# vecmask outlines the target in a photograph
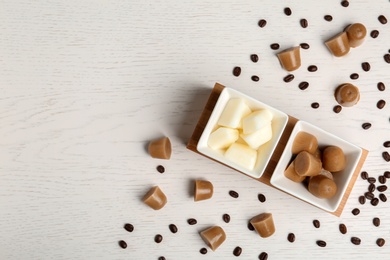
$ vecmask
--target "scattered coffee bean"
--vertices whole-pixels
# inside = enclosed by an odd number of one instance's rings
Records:
[[[163,256],[161,256],[157,259],[160,260],[165,260],[167,259]]]
[[[320,221],[316,219],[314,220],[313,221],[313,226],[316,228],[320,228]]]
[[[165,171],[165,170],[164,166],[160,165],[158,165],[157,168],[156,168],[159,173],[164,173]]]
[[[387,198],[385,194],[381,193],[380,195],[379,193],[379,198],[382,202],[386,202],[387,200]]]
[[[366,171],[362,171],[364,172],[361,172],[361,177],[363,180],[367,180],[368,178],[368,173]]]
[[[382,238],[378,238],[376,242],[376,243],[379,247],[383,247],[385,243],[385,240]]]
[[[371,183],[368,187],[368,191],[372,193],[374,192],[376,187],[375,184]]]
[[[242,252],[242,248],[238,246],[233,250],[233,255],[238,257],[239,256],[240,256]]]
[[[367,72],[370,71],[371,67],[369,63],[367,62],[363,62],[361,65],[363,70]]]
[[[354,80],[358,79],[359,78],[359,74],[355,73],[352,73],[350,76],[351,79]]]
[[[257,63],[259,59],[258,55],[257,54],[254,54],[250,55],[250,58],[252,62]]]
[[[312,108],[314,109],[318,109],[320,105],[319,104],[318,102],[313,102],[311,105]]]
[[[277,43],[274,43],[270,45],[270,48],[274,50],[278,50],[280,47],[281,46]]]
[[[301,27],[303,28],[307,28],[308,26],[308,21],[305,19],[301,19],[300,22]]]
[[[372,30],[370,34],[371,37],[375,39],[376,38],[379,36],[379,31],[377,30]]]
[[[340,233],[345,234],[347,233],[347,228],[345,224],[341,224],[340,223],[339,228]]]
[[[317,240],[316,243],[319,247],[326,247],[326,245],[327,245],[325,241],[321,240]]]
[[[307,43],[301,43],[300,46],[302,49],[309,49],[310,47],[311,46]]]
[[[175,224],[171,224],[170,223],[169,228],[172,233],[177,233],[178,231],[178,229],[176,225]]]
[[[325,14],[324,19],[329,22],[333,20],[333,17],[330,15],[326,15]]]
[[[285,15],[290,16],[292,14],[292,10],[288,7],[284,8],[284,11]]]
[[[373,218],[373,225],[377,227],[380,226],[380,219],[378,217],[374,217],[376,218]]]
[[[159,234],[157,234],[154,239],[155,242],[157,243],[161,243],[163,239],[163,236]]]
[[[386,178],[390,178],[390,171],[386,171],[385,170],[384,175]]]
[[[308,67],[308,71],[310,72],[314,72],[318,70],[317,66],[313,65],[311,65]]]
[[[367,129],[371,128],[372,124],[371,126],[371,123],[364,123],[363,122],[362,127],[364,130],[369,130]]]
[[[386,63],[390,63],[390,54],[385,54],[384,57],[384,59]]]
[[[378,181],[382,184],[385,184],[387,180],[385,177],[385,176],[382,175],[378,177]]]
[[[368,180],[367,181],[371,184],[376,183],[376,179],[374,177],[370,177],[366,179]]]
[[[267,200],[266,199],[265,195],[264,195],[260,193],[259,195],[258,193],[258,200],[262,203],[263,203]]]
[[[118,243],[120,247],[124,249],[127,248],[127,243],[125,241],[121,240],[118,242]]]
[[[294,79],[294,75],[293,74],[289,74],[283,78],[284,82],[286,82],[286,83],[290,82]]]
[[[223,218],[222,216],[224,222],[227,223],[231,222],[230,221],[230,215],[228,214],[223,214]]]
[[[387,20],[385,16],[384,15],[380,15],[379,17],[378,15],[378,19],[381,24],[386,24],[387,22]]]
[[[379,91],[384,91],[385,89],[385,84],[382,82],[378,82],[377,87]]]
[[[349,2],[347,0],[343,0],[342,2],[341,0],[341,5],[344,7],[348,7],[349,6]]]
[[[374,195],[372,192],[367,192],[365,193],[364,194],[364,195],[367,200],[371,200],[374,199],[375,196]]]
[[[258,76],[254,75],[251,77],[252,81],[257,82],[258,82],[260,78]]]
[[[377,198],[373,198],[371,201],[371,205],[376,206],[378,205],[379,201],[379,199]]]
[[[385,161],[388,162],[390,161],[390,154],[386,151],[382,153],[382,156]]]
[[[267,22],[266,20],[262,19],[260,21],[259,19],[258,26],[262,28],[266,26]]]
[[[124,225],[124,229],[129,232],[133,232],[134,228],[135,227],[131,224],[128,223]]]
[[[249,221],[247,226],[250,231],[254,231],[254,227],[253,226]]]
[[[299,82],[299,86],[298,84],[299,89],[304,90],[308,88],[309,84],[308,82],[304,81],[300,83]]]
[[[390,146],[390,141],[385,141],[383,144],[384,147],[389,148]]]
[[[379,100],[377,103],[377,108],[379,109],[383,109],[386,104],[387,103],[383,100]]]
[[[199,252],[204,255],[205,254],[207,254],[208,250],[205,248],[201,248]]]
[[[355,216],[360,214],[360,210],[357,208],[356,208],[352,210],[352,214],[355,215]]]
[[[259,260],[267,260],[268,258],[268,254],[266,252],[262,252],[259,256]]]
[[[366,198],[363,196],[359,196],[359,200],[358,198],[360,204],[364,205],[366,201]]]
[[[291,243],[293,243],[295,240],[295,234],[293,233],[289,233],[287,237],[287,240]]]
[[[236,191],[232,190],[230,190],[229,193],[230,196],[234,198],[238,198],[239,196],[239,195]]]
[[[387,186],[385,185],[381,185],[377,187],[377,189],[379,192],[383,192],[387,190]]]
[[[241,72],[241,68],[237,66],[235,67],[234,67],[233,71],[233,75],[237,77],[240,76]]]
[[[187,220],[187,222],[189,225],[193,225],[197,224],[197,220],[193,218],[191,218]]]
[[[351,237],[351,242],[355,245],[360,245],[361,243],[361,239],[357,237]]]

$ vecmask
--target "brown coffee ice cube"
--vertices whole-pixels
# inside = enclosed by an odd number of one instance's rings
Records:
[[[279,60],[281,65],[285,70],[289,71],[293,71],[297,69],[301,66],[300,47],[301,46],[297,46],[297,47],[290,48],[283,51],[277,54],[277,56]]]
[[[261,237],[266,238],[274,234],[275,230],[275,227],[272,214],[270,213],[263,213],[253,217],[250,221],[250,222],[254,228]]]
[[[304,181],[306,177],[307,176],[301,176],[296,173],[295,169],[295,165],[294,161],[292,161],[287,168],[284,173],[285,177],[295,182],[299,183]]]
[[[201,237],[208,246],[214,251],[226,240],[226,235],[223,229],[219,226],[212,226],[200,232],[200,235]]]
[[[345,28],[345,30],[344,30],[347,34],[347,35],[349,42],[350,47],[354,48],[359,46],[363,43],[367,33],[366,27],[363,24],[359,23],[354,23]]]
[[[359,89],[355,86],[349,83],[344,83],[337,87],[334,95],[336,100],[341,106],[346,107],[350,107],[358,103],[360,99],[360,93]]]
[[[160,188],[158,186],[154,186],[145,194],[143,198],[143,202],[155,210],[158,210],[164,207],[167,202],[167,198]]]
[[[309,153],[305,151],[303,151],[299,153],[295,159],[295,170],[298,175],[303,176],[315,176],[319,174],[322,168],[322,164],[321,160],[317,159],[314,155]]]
[[[333,55],[337,57],[340,57],[346,55],[350,50],[350,46],[348,38],[346,32],[342,32],[333,37],[327,41],[326,40],[325,44]]]
[[[315,154],[317,149],[318,149],[318,142],[317,138],[313,135],[309,133],[302,131],[300,131],[296,136],[293,143],[292,148],[292,152],[293,154],[297,154],[303,151],[306,151],[312,154]]]
[[[148,149],[149,153],[153,158],[164,159],[170,159],[172,150],[170,141],[168,137],[162,137],[162,138],[155,140],[151,141],[149,144]]]
[[[213,186],[211,182],[204,180],[195,180],[194,195],[194,201],[198,201],[210,199],[212,197],[213,193]]]

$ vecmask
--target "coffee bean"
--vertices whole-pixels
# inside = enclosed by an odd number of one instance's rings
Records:
[[[370,177],[366,179],[368,180],[367,181],[371,184],[376,183],[376,179],[374,177]]]
[[[390,154],[386,151],[382,153],[382,156],[385,161],[388,162],[390,161]]]
[[[381,193],[380,195],[379,193],[379,198],[382,202],[386,202],[387,200],[387,198],[385,194]]]
[[[164,173],[165,172],[165,168],[161,165],[158,165],[156,168],[159,173]]]
[[[327,245],[325,241],[321,240],[317,240],[316,242],[319,247],[326,247],[326,245]]]
[[[343,0],[342,2],[341,0],[341,5],[344,7],[348,7],[349,6],[349,2],[347,0]]]
[[[161,256],[157,259],[160,260],[165,260],[167,259],[163,256]]]
[[[249,221],[247,226],[250,231],[254,231],[255,230],[253,226]]]
[[[355,80],[359,78],[359,74],[356,73],[352,73],[350,76],[351,79]]]
[[[387,186],[385,185],[380,185],[382,186],[378,186],[377,189],[379,192],[383,192],[387,190]]]
[[[200,253],[204,255],[205,254],[207,254],[208,250],[205,248],[201,248],[200,251]]]
[[[233,75],[237,77],[240,76],[241,72],[241,68],[237,66],[235,67],[234,67],[233,71]]]
[[[387,20],[385,16],[384,15],[380,15],[379,17],[378,15],[378,19],[381,24],[386,24],[387,22]]]
[[[318,109],[320,105],[319,104],[318,102],[313,102],[311,105],[312,108],[314,109]]]
[[[170,223],[169,228],[172,233],[177,233],[178,231],[178,229],[176,225],[175,224],[171,224]]]
[[[367,192],[365,193],[364,194],[364,195],[367,200],[371,200],[374,199],[375,196],[374,195],[372,192]]]
[[[311,46],[307,43],[301,43],[300,46],[302,49],[309,49],[310,47]]]
[[[120,247],[124,249],[127,248],[127,243],[125,241],[121,240],[118,242],[118,243]]]
[[[343,108],[339,105],[335,105],[333,108],[334,113],[340,113],[342,109]]]
[[[325,14],[324,19],[329,22],[333,20],[333,17],[330,15],[326,15]]]
[[[385,141],[383,144],[384,147],[389,148],[390,146],[390,141]]]
[[[383,109],[386,104],[387,103],[383,100],[379,100],[377,103],[377,108],[379,109]]]
[[[287,240],[291,243],[293,243],[295,240],[295,234],[293,233],[289,233],[287,237]]]
[[[372,124],[371,126],[371,123],[370,123],[366,122],[368,123],[364,123],[363,122],[362,127],[364,130],[369,130],[367,129],[371,128]]]
[[[234,198],[238,198],[239,196],[239,195],[236,191],[232,190],[230,192],[229,190],[229,195]]]
[[[379,31],[377,30],[372,30],[370,34],[371,37],[375,39],[376,38],[379,36]]]
[[[308,21],[305,19],[301,19],[300,22],[301,27],[303,28],[307,28],[308,26]]]
[[[371,183],[368,187],[368,191],[372,193],[374,192],[376,187],[375,184]]]
[[[361,177],[363,180],[367,180],[368,178],[368,173],[366,171],[362,171],[364,172],[361,172]]]
[[[224,222],[227,223],[231,222],[230,221],[230,215],[228,214],[223,214],[223,218],[222,216]]]
[[[155,242],[157,243],[161,243],[163,239],[163,236],[159,234],[157,234],[154,239]]]
[[[294,75],[293,74],[289,74],[283,78],[284,82],[286,82],[286,83],[290,82],[294,79]]]
[[[266,20],[262,19],[260,21],[259,19],[258,26],[262,28],[266,26],[267,22]]]
[[[385,177],[385,176],[382,175],[378,177],[378,181],[382,184],[385,184],[387,180]]]
[[[317,66],[313,65],[311,65],[308,67],[308,71],[310,72],[314,72],[318,70]]]
[[[377,227],[380,226],[380,219],[378,217],[374,217],[376,218],[373,218],[373,225]]]
[[[257,82],[258,82],[260,78],[258,76],[254,75],[251,77],[252,81]]]
[[[384,91],[385,89],[385,84],[382,82],[378,82],[377,87],[379,91]]]
[[[313,221],[313,226],[316,228],[320,228],[320,221],[316,219],[314,220]]]
[[[340,223],[339,228],[340,233],[345,234],[347,233],[347,228],[345,224],[341,224]]]
[[[197,224],[197,220],[193,218],[191,218],[187,220],[187,222],[189,225],[193,225]]]
[[[257,54],[254,54],[250,55],[250,58],[252,62],[257,63],[259,59],[258,55]]]
[[[369,63],[367,62],[363,62],[361,65],[363,70],[367,72],[370,71],[371,67]]]
[[[233,255],[238,257],[239,256],[240,256],[242,252],[242,248],[238,246],[233,250]]]
[[[357,208],[356,208],[352,210],[352,214],[355,215],[355,216],[360,214],[360,210]]]
[[[379,201],[379,199],[377,198],[373,198],[371,201],[371,205],[376,206],[378,205]]]
[[[267,260],[268,258],[268,254],[266,252],[262,252],[259,256],[259,260]]]
[[[274,50],[278,50],[280,47],[281,46],[277,43],[274,43],[270,45],[270,48]]]
[[[128,223],[124,225],[124,229],[129,232],[133,232],[134,228],[135,227],[131,224]]]
[[[384,57],[384,59],[386,63],[390,63],[390,54],[385,54]]]
[[[292,14],[292,10],[288,7],[284,8],[284,11],[285,15],[290,16]]]
[[[299,89],[304,90],[308,88],[309,84],[308,82],[304,81],[300,83],[299,82],[299,86],[298,84]]]
[[[355,245],[360,245],[361,243],[361,239],[357,237],[351,237],[351,242]]]
[[[263,203],[267,200],[266,199],[265,195],[264,195],[260,193],[259,195],[258,193],[258,200],[262,203]]]
[[[379,247],[383,247],[385,243],[385,240],[382,238],[378,238],[376,242],[376,243]]]
[[[385,170],[384,175],[386,178],[390,178],[390,171],[386,171]]]
[[[364,205],[366,201],[366,198],[363,196],[359,196],[359,200],[358,198],[360,204]]]

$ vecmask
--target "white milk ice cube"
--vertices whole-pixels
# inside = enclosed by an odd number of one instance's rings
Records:
[[[246,134],[250,134],[262,128],[268,124],[269,124],[273,117],[272,113],[268,110],[266,109],[263,109],[255,111],[243,118],[243,133]]]
[[[252,148],[256,150],[262,145],[271,140],[272,136],[272,129],[271,122],[267,122],[269,123],[263,127],[255,132],[254,132],[250,134],[240,134],[240,137]]]
[[[218,121],[218,125],[219,125],[232,128],[238,128],[243,117],[249,115],[251,112],[250,108],[247,105],[243,99],[239,98],[233,98],[228,101]]]
[[[239,131],[236,129],[229,128],[225,127],[220,127],[212,133],[210,135],[208,141],[208,146],[213,149],[217,150],[218,149],[223,149],[228,147],[233,143],[239,138]]]
[[[235,163],[247,169],[252,170],[253,170],[254,167],[256,162],[257,156],[257,151],[253,149],[246,145],[237,143],[233,143],[227,150],[225,153],[225,157]]]

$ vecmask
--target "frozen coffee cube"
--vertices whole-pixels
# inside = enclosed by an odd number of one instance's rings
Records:
[[[244,118],[243,119],[243,133],[245,134],[249,134],[253,133],[257,131],[265,126],[270,123],[273,117],[272,113],[269,110],[265,109],[261,109],[263,110],[258,110],[253,112]]]
[[[270,122],[268,122],[268,124],[263,127],[255,132],[254,132],[250,134],[241,134],[240,136],[251,148],[256,150],[262,145],[271,140],[272,136],[272,127]]]
[[[208,141],[208,146],[213,149],[223,149],[228,147],[233,143],[239,138],[239,133],[237,129],[233,129],[225,127],[220,127],[212,133],[210,135]]]
[[[234,98],[236,99],[230,99],[227,103],[218,121],[218,125],[233,128],[238,128],[243,117],[251,113],[250,109],[247,105],[244,100],[239,98]]]
[[[227,150],[225,153],[225,157],[231,161],[247,169],[251,170],[253,169],[256,162],[257,156],[257,151],[253,149],[246,145],[241,144],[237,143],[233,143]]]

